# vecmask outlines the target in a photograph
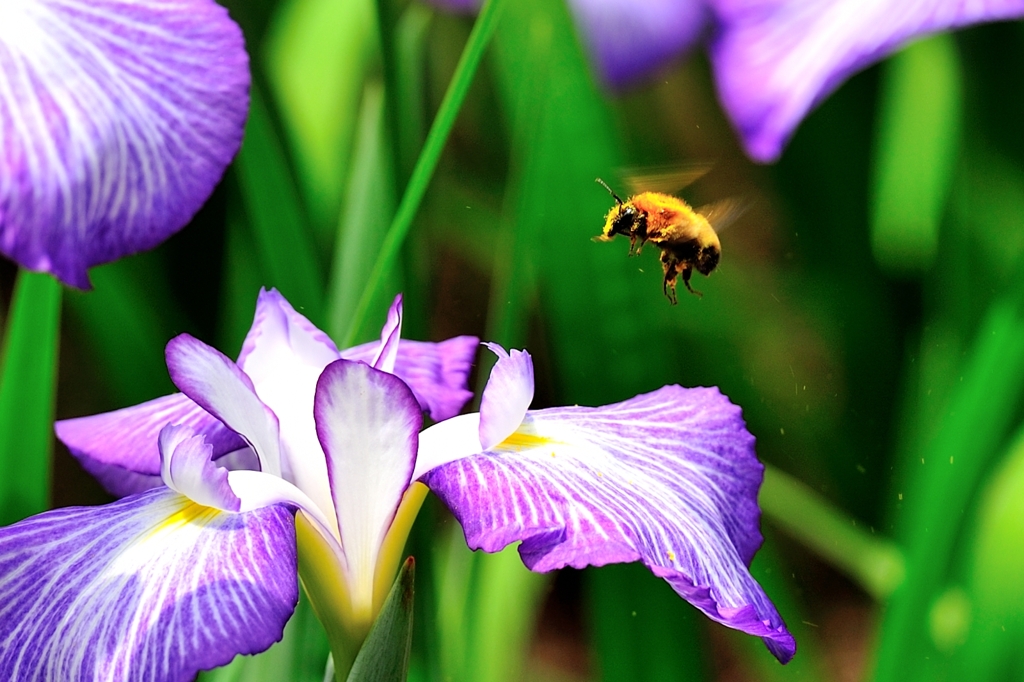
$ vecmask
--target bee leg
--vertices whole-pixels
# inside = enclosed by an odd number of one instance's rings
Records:
[[[679,271],[679,261],[673,254],[667,251],[663,251],[661,257],[664,272],[663,287],[663,292],[673,306],[677,304],[676,289],[676,284]]]
[[[636,255],[638,253],[635,249],[636,241],[636,235],[630,235],[630,246],[628,254],[630,256]]]
[[[692,268],[688,265],[683,268],[682,272],[684,284],[689,292],[696,295],[701,299],[703,295],[702,292],[696,290],[692,288],[690,284],[690,280],[692,273]]]

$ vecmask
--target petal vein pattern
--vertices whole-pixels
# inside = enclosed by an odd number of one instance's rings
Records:
[[[0,4],[0,250],[30,269],[49,271],[72,285],[88,289],[87,267],[153,247],[184,226],[209,195],[238,148],[248,107],[249,72],[241,32],[223,9],[210,0],[128,1],[120,0],[6,0]]]
[[[171,682],[192,680],[197,671],[225,664],[238,653],[256,653],[278,640],[298,598],[293,516],[286,507],[274,506],[243,514],[230,514],[199,505],[163,487],[102,507],[62,509],[46,513],[0,530],[0,678],[7,680],[61,680],[92,681],[149,680]]]
[[[796,648],[780,617],[746,567],[761,542],[756,494],[764,472],[753,452],[753,438],[746,429],[739,410],[715,389],[687,389],[671,386],[620,403],[599,408],[573,407],[531,411],[515,433],[486,452],[445,464],[427,473],[422,480],[442,498],[462,524],[470,547],[494,552],[519,539],[523,562],[536,571],[641,560],[711,618],[760,637],[781,660],[788,660]]]

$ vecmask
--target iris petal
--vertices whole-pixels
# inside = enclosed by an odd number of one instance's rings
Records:
[[[479,432],[480,442],[483,449],[488,449],[498,444],[515,431],[522,422],[533,399],[534,391],[534,380],[532,359],[528,352],[513,349],[510,354],[497,344],[487,342],[487,347],[498,356],[498,360],[491,372],[481,400]]]
[[[196,434],[186,426],[168,425],[159,433],[159,445],[162,461],[162,481],[171,489],[184,495],[198,504],[221,510],[236,512],[240,510],[240,501],[228,484],[228,471],[212,464],[212,449],[201,436]]]
[[[746,429],[739,410],[715,389],[687,389],[669,386],[623,402],[598,408],[568,407],[529,412],[517,431],[491,450],[434,468],[421,479],[447,504],[463,526],[469,546],[494,552],[517,540],[524,563],[535,571],[640,560],[714,620],[763,638],[770,649],[785,662],[796,648],[778,613],[746,568],[761,542],[756,494],[764,472],[753,451],[753,438]],[[420,443],[428,442],[429,428]]]
[[[69,284],[88,289],[87,267],[155,246],[185,225],[207,198],[240,145],[248,107],[249,71],[241,30],[213,0],[140,1],[110,0],[5,0],[0,5],[0,250],[29,269],[51,272]]]
[[[402,323],[402,295],[398,293],[389,309],[385,324],[382,329],[379,348],[375,355],[374,360],[369,364],[375,368],[393,374],[401,335]]]
[[[780,155],[783,146],[804,116],[849,76],[888,55],[912,38],[978,22],[1024,16],[1024,0],[981,0],[974,2],[949,2],[945,0],[761,0],[708,0],[720,23],[710,50],[720,99],[738,129],[752,158],[762,161],[773,161]]]
[[[127,408],[97,415],[58,421],[55,425],[56,434],[88,471],[97,477],[112,494],[122,496],[160,485],[160,454],[158,446],[158,436],[162,428],[169,424],[187,425],[195,432],[202,435],[212,448],[214,459],[245,446],[244,440],[184,394],[176,393]]]
[[[232,514],[197,505],[167,488],[160,488],[101,507],[56,509],[0,530],[0,678],[7,680],[154,680],[187,682],[199,671],[225,664],[238,653],[258,653],[280,638],[298,597],[294,524],[291,512],[283,507],[270,507],[244,514]]]
[[[369,610],[372,602],[374,573],[380,548],[404,493],[411,482],[422,418],[419,406],[409,388],[394,375],[374,369],[362,363],[339,360],[326,367],[318,383],[314,407],[317,435],[326,454],[332,495],[340,529],[341,539],[350,572],[349,581],[353,594],[353,608]]]
[[[259,399],[249,377],[233,362],[217,350],[187,334],[182,334],[168,342],[165,353],[170,377],[180,390],[231,429],[243,437],[255,450],[264,471],[276,475],[281,475],[278,420],[273,411]]]

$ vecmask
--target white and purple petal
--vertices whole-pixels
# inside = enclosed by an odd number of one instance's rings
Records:
[[[228,483],[228,471],[213,464],[212,449],[203,438],[184,425],[168,425],[159,434],[159,446],[162,460],[161,477],[166,486],[199,504],[224,511],[238,512],[241,507],[241,502]]]
[[[374,576],[379,550],[413,474],[422,419],[419,406],[410,389],[396,376],[373,368],[363,363],[340,360],[326,367],[318,382],[314,406],[316,433],[326,454],[331,491],[348,569],[354,609],[358,611],[371,608]]]
[[[472,392],[466,388],[469,375],[479,344],[479,338],[471,336],[459,336],[437,343],[400,339],[393,373],[404,381],[411,388],[421,407],[436,422],[455,416],[472,396]],[[380,343],[371,342],[341,351],[341,357],[348,360],[362,361],[371,364]]]
[[[185,225],[207,198],[239,148],[248,107],[249,71],[242,33],[224,9],[211,0],[5,0],[0,5],[0,251],[29,269],[50,272],[73,286],[90,287],[86,268],[155,246]]]
[[[246,440],[255,451],[263,471],[276,475],[281,473],[279,429],[277,416],[257,395],[250,378],[234,362],[212,347],[187,334],[181,334],[167,343],[165,353],[169,374],[175,385],[186,395]]]
[[[379,347],[370,365],[376,369],[393,374],[401,335],[403,310],[402,306],[403,296],[398,293],[389,309],[385,323],[382,329]]]
[[[796,647],[782,620],[747,568],[761,541],[756,497],[763,473],[738,407],[730,403],[717,389],[670,386],[623,402],[598,408],[568,407],[529,412],[518,430],[493,449],[436,467],[420,479],[439,496],[463,525],[469,547],[495,551],[518,540],[525,565],[536,571],[641,560],[712,619],[763,638],[770,650],[784,662],[791,657]],[[421,439],[421,457],[431,458],[426,447],[444,447],[444,439],[431,439],[431,430],[450,428],[444,423],[427,430]]]
[[[481,400],[479,431],[480,442],[482,449],[487,450],[501,442],[519,428],[532,402],[534,394],[534,379],[532,359],[528,352],[514,349],[509,353],[498,344],[486,343],[487,348],[499,357],[491,372]]]
[[[719,24],[710,50],[720,99],[738,130],[752,159],[766,162],[775,160],[803,117],[851,75],[890,54],[911,39],[973,23],[1024,17],[1024,0],[980,0],[973,2],[950,2],[946,0],[760,0],[707,0]]]
[[[212,448],[215,459],[246,446],[244,440],[184,394],[177,393],[123,409],[101,414],[58,421],[54,426],[57,436],[86,470],[95,475],[113,495],[123,496],[161,485],[160,474],[161,470],[158,436],[162,428],[169,424],[187,425],[195,432],[202,435]]]
[[[0,680],[160,680],[164,682],[188,682],[198,671],[228,663],[236,654],[258,653],[278,640],[298,598],[294,519],[288,507],[275,506],[237,515],[198,505],[166,488],[158,488],[102,507],[61,509],[45,513],[0,530]]]
[[[568,0],[578,29],[604,80],[614,87],[622,88],[639,79],[647,77],[694,45],[702,35],[707,24],[707,11],[703,0]]]

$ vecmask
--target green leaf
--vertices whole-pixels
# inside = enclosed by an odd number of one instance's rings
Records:
[[[171,292],[161,257],[154,251],[95,268],[89,273],[95,288],[90,292],[69,291],[65,299],[69,315],[69,331],[84,333],[91,360],[95,363],[110,395],[114,407],[119,408],[149,400],[176,390],[168,377],[164,355],[164,346],[175,334],[193,330]]]
[[[281,3],[271,25],[266,43],[266,72],[281,114],[296,161],[304,195],[316,226],[330,230],[335,222],[342,197],[350,151],[355,141],[356,122],[367,68],[376,50],[375,13],[373,0],[287,0]]]
[[[263,285],[278,288],[285,297],[316,324],[322,327],[324,304],[324,282],[311,233],[308,228],[298,193],[293,183],[284,152],[271,123],[270,115],[255,83],[252,90],[252,102],[244,140],[235,165],[244,204],[263,271],[269,279]]]
[[[414,591],[414,560],[410,556],[404,564],[379,614],[354,662],[347,678],[347,682],[404,682],[407,676],[411,646]]]
[[[396,202],[392,156],[385,138],[384,91],[379,83],[369,83],[364,95],[353,159],[353,165],[346,191],[346,199],[339,223],[332,268],[328,304],[328,332],[335,339],[352,338],[364,341],[363,330],[351,328],[359,298],[366,285],[373,262],[379,252],[385,233],[394,213]],[[385,311],[390,302],[382,290],[371,309]],[[365,327],[371,324],[371,320],[362,320]]]
[[[0,378],[0,525],[6,525],[48,508],[51,471],[52,426],[54,417],[62,290],[61,285],[50,275],[20,270],[17,277],[4,341],[2,371]]]
[[[526,662],[529,646],[543,600],[554,574],[531,573],[523,564],[516,546],[509,546],[496,554],[476,553],[477,583],[470,600],[470,621],[469,638],[470,666],[469,673],[464,679],[476,682],[512,682],[527,678]]]
[[[875,258],[884,267],[895,270],[920,271],[929,267],[935,259],[938,243],[938,230],[949,193],[960,140],[962,97],[961,68],[954,38],[948,34],[941,34],[910,45],[887,63],[883,78],[874,173],[874,199],[872,209],[871,236]]]
[[[939,422],[933,438],[919,451],[919,459],[904,495],[900,529],[907,548],[907,578],[892,597],[882,625],[876,680],[884,682],[906,679],[906,661],[911,657],[923,659],[936,653],[928,638],[927,625],[930,605],[943,589],[955,545],[963,527],[963,510],[968,506],[976,484],[994,457],[1024,393],[1024,311],[1015,296],[995,301],[979,328],[945,412]]]

